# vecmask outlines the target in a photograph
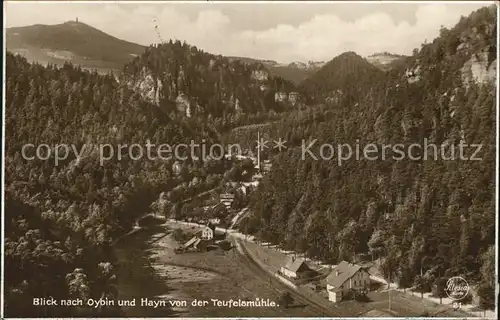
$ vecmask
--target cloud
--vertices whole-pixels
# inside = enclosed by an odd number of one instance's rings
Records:
[[[365,56],[378,51],[387,51],[402,54],[409,54],[415,47],[419,47],[426,39],[430,41],[438,35],[441,25],[448,27],[454,26],[458,21],[462,12],[455,10],[449,10],[449,6],[432,4],[419,7],[416,13],[416,23],[412,25],[405,21],[397,23],[387,14],[375,12],[351,22],[343,20],[337,16],[332,14],[318,15],[296,27],[281,25],[265,31],[244,31],[241,36],[257,48],[266,47],[270,58],[285,60],[329,60],[333,57],[345,51],[354,51]],[[255,54],[260,50],[254,50]]]
[[[146,45],[160,41],[158,34],[164,39],[180,39],[212,53],[270,59],[282,62],[317,60],[328,60],[345,51],[354,51],[365,56],[375,52],[386,51],[402,54],[409,54],[425,40],[430,41],[437,36],[441,25],[451,27],[457,23],[461,15],[466,15],[482,5],[440,4],[428,4],[415,6],[412,24],[405,20],[396,21],[395,17],[387,12],[370,10],[378,7],[372,4],[362,10],[360,3],[350,8],[363,12],[355,19],[344,19],[341,13],[321,11],[314,15],[289,23],[278,15],[273,16],[274,27],[260,28],[257,17],[255,27],[243,26],[238,22],[245,16],[248,21],[248,14],[255,15],[266,10],[266,4],[252,6],[252,10],[236,10],[251,7],[235,4],[229,14],[219,6],[198,4],[195,8],[192,4],[160,5],[115,4],[41,3],[17,3],[6,4],[6,17],[7,26],[30,25],[36,23],[53,24],[75,19],[78,15],[80,20],[116,37]],[[282,4],[284,18],[286,15],[286,4]],[[308,7],[309,13],[312,7]]]

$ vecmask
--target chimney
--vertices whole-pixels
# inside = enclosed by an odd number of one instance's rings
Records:
[[[340,271],[336,270],[336,276],[339,276],[339,272]]]

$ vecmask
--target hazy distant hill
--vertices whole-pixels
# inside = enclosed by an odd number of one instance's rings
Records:
[[[296,84],[298,84],[303,81],[308,77],[313,74],[323,66],[325,62],[320,62],[310,61],[306,63],[302,62],[294,62],[287,64],[279,63],[273,60],[261,60],[252,58],[242,57],[228,57],[231,61],[237,60],[241,62],[249,64],[254,63],[262,63],[269,71],[271,75],[278,76],[283,78]]]
[[[54,25],[36,25],[21,27],[6,28],[6,46],[9,51],[23,55],[30,61],[37,61],[41,63],[49,63],[60,64],[68,60],[87,68],[110,69],[121,69],[123,65],[129,62],[136,56],[141,54],[146,50],[144,46],[118,39],[84,23],[69,21],[62,24]]]
[[[381,79],[385,73],[354,52],[346,52],[336,57],[327,63],[320,69],[301,83],[301,88],[309,97],[314,98],[319,102],[323,102],[323,99],[345,97],[349,96],[354,97],[367,90],[373,86],[371,85]]]
[[[21,27],[6,28],[6,42],[7,50],[22,55],[29,61],[36,61],[43,64],[51,63],[60,65],[69,60],[74,64],[79,65],[84,68],[96,69],[103,72],[110,70],[117,72],[122,70],[123,66],[145,51],[146,47],[141,45],[116,38],[82,22],[69,21],[62,24],[54,25],[36,25]],[[281,77],[296,84],[299,83],[319,69],[325,63],[321,62],[311,62],[307,63],[295,62],[288,64],[284,64],[271,60],[263,60],[245,57],[227,57],[229,61],[238,61],[247,64],[261,63],[268,69],[271,75]]]

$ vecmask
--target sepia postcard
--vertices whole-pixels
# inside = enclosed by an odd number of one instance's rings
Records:
[[[3,5],[4,19],[2,147],[1,318],[326,318],[466,318],[497,319],[498,290],[498,4],[493,1],[451,2],[375,1],[6,1]]]

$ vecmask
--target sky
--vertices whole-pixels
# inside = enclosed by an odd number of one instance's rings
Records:
[[[442,25],[449,28],[454,26],[462,15],[466,16],[475,10],[494,2],[454,3],[420,3],[416,2],[406,3],[336,3],[332,2],[298,3],[261,3],[195,2],[173,3],[163,2],[151,3],[113,2],[97,1],[93,3],[50,3],[23,1],[4,1],[5,23],[7,27],[41,24],[57,24],[76,19],[121,39],[145,45],[171,39],[179,39],[211,53],[273,60],[283,63],[295,61],[327,61],[346,51],[354,51],[363,56],[385,51],[400,54],[409,54],[425,40],[430,41],[437,36]]]

